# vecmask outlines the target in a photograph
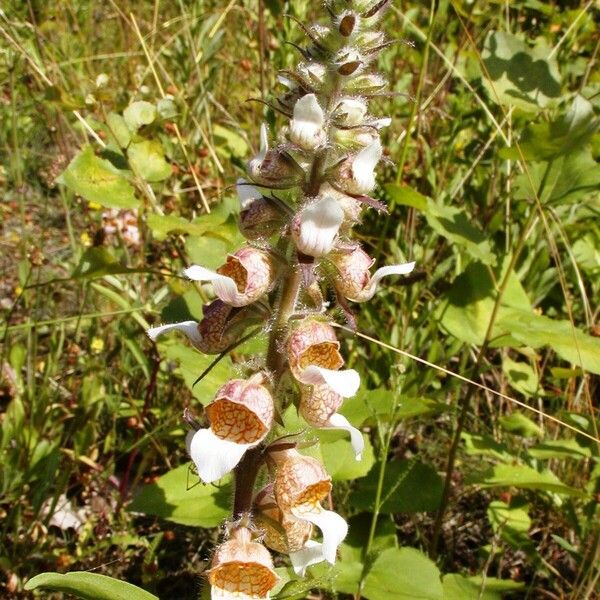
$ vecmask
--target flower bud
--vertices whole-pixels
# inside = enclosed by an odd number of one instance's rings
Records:
[[[361,195],[370,193],[375,186],[375,175],[374,170],[382,154],[381,142],[377,139],[373,143],[359,151],[356,155],[350,158],[343,163],[339,169],[339,185],[345,191],[351,194]]]
[[[252,599],[268,599],[270,591],[280,579],[275,572],[270,554],[267,549],[259,543],[252,541],[252,533],[245,527],[240,527],[231,533],[231,538],[219,546],[216,550],[212,560],[211,567],[207,572],[209,582],[211,586],[211,595],[212,599],[229,600]]]
[[[360,219],[363,207],[362,203],[348,195],[344,194],[326,182],[321,185],[319,192],[319,196],[328,196],[336,200],[336,201],[344,213],[344,222],[341,227],[345,229],[349,226],[356,224]]]
[[[305,207],[293,218],[291,231],[293,238],[299,251],[308,256],[319,257],[329,253],[334,246],[340,226],[344,219],[344,212],[336,200],[330,196],[318,197],[315,202]]]
[[[248,172],[251,179],[259,185],[275,189],[279,189],[291,187],[301,182],[304,177],[304,173],[300,166],[296,163],[292,157],[279,148],[269,150],[266,125],[261,126],[261,147],[258,155],[248,163]]]
[[[194,265],[184,270],[184,274],[193,281],[211,281],[216,295],[224,302],[235,307],[245,306],[256,301],[270,289],[274,279],[274,265],[269,254],[252,246],[247,246],[228,256],[226,264],[222,266],[215,272],[201,266]]]
[[[282,227],[283,221],[282,214],[270,201],[263,197],[260,191],[253,186],[249,185],[242,179],[237,182],[237,187],[240,204],[239,229],[246,239],[252,240],[256,240],[269,237],[276,233]]]
[[[364,440],[359,430],[352,426],[346,417],[336,412],[343,402],[343,397],[325,384],[310,386],[301,385],[299,412],[306,422],[314,427],[330,429],[341,429],[349,432],[356,460],[361,460],[364,447]]]
[[[293,375],[299,382],[310,385],[327,384],[337,393],[344,397],[349,397],[355,394],[360,384],[360,377],[354,369],[340,370],[344,363],[339,351],[339,344],[332,326],[324,322],[313,319],[304,319],[294,330],[288,338],[287,349],[288,364]]]
[[[266,437],[273,423],[274,405],[272,397],[268,389],[262,385],[264,378],[263,374],[258,374],[247,380],[239,379],[231,380],[218,390],[213,401],[205,409],[211,428],[197,430],[191,440],[189,451],[200,478],[207,483],[218,480],[234,468],[248,449],[257,445]]]
[[[379,269],[371,276],[370,269],[375,261],[365,253],[359,245],[349,252],[337,252],[329,257],[330,262],[336,267],[336,273],[334,279],[336,289],[347,299],[356,302],[363,302],[371,299],[375,293],[379,282],[382,277],[393,274],[402,275],[410,273],[414,268],[414,262],[386,266]]]
[[[386,80],[381,75],[373,73],[366,74],[361,74],[353,78],[350,78],[344,81],[343,91],[349,94],[366,95],[375,94],[384,88],[386,84]]]
[[[216,300],[203,307],[204,318],[200,322],[192,321],[187,321],[162,325],[148,329],[147,334],[154,342],[162,334],[172,330],[178,330],[184,333],[192,343],[194,347],[206,354],[219,354],[235,343],[244,330],[252,324],[264,320],[259,314],[246,309],[238,309],[226,304],[220,300]]]
[[[348,97],[340,100],[334,112],[334,118],[337,124],[349,127],[352,127],[362,125],[367,113],[367,103],[361,99]]]
[[[292,142],[304,150],[313,150],[326,143],[327,137],[324,128],[325,117],[323,111],[318,102],[315,94],[307,94],[298,100],[294,107],[293,118],[290,124],[290,130],[289,135]]]
[[[321,548],[321,552],[324,559],[333,564],[338,546],[347,534],[347,524],[343,518],[334,512],[323,509],[320,503],[330,494],[332,488],[331,479],[319,461],[311,457],[300,455],[295,449],[274,453],[274,458],[278,464],[273,488],[277,504],[282,511],[290,514],[299,519],[313,524],[320,528],[323,534],[323,542]]]

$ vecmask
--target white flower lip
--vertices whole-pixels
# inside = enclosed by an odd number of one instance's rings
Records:
[[[351,397],[355,395],[360,386],[360,376],[355,369],[335,370],[328,369],[314,365],[309,365],[300,372],[298,378],[301,383],[312,385],[319,385],[325,383],[337,393],[343,397]]]
[[[245,295],[239,292],[236,283],[232,278],[222,275],[204,267],[197,265],[194,265],[184,270],[184,274],[190,279],[194,281],[207,281],[212,283],[215,294],[224,302],[232,306],[239,307],[247,305]]]
[[[236,189],[238,196],[240,204],[241,209],[245,211],[253,201],[262,197],[262,193],[254,186],[249,184],[245,179],[239,178],[236,183]]]
[[[199,331],[198,322],[194,321],[184,321],[182,322],[172,323],[150,328],[146,332],[148,336],[152,341],[156,341],[158,337],[164,333],[174,330],[177,330],[183,332],[193,344],[198,344],[201,342],[202,338]]]
[[[302,210],[299,216],[299,230],[295,236],[296,244],[299,250],[307,255],[315,257],[323,256],[331,251],[341,225],[344,219],[344,211],[334,198],[327,196]]]
[[[196,467],[199,477],[206,483],[211,483],[220,479],[234,469],[248,449],[260,443],[260,441],[250,444],[241,444],[218,437],[210,428],[197,430],[190,443],[190,455]]]
[[[365,102],[361,100],[353,98],[345,98],[341,100],[336,109],[336,113],[340,115],[344,125],[352,127],[362,124],[367,112],[367,106]]]
[[[368,194],[375,186],[375,177],[374,170],[382,155],[382,147],[380,142],[377,138],[373,143],[366,147],[356,154],[352,162],[352,173],[351,192],[358,194]]]
[[[347,534],[348,526],[345,520],[341,516],[334,512],[323,509],[319,503],[314,504],[306,504],[292,507],[291,512],[296,518],[308,521],[321,529],[323,536],[323,540],[321,549],[323,558],[331,564],[335,563],[337,549]]]
[[[293,113],[293,117],[290,124],[290,138],[293,143],[306,150],[312,150],[324,144],[326,140],[326,135],[323,127],[325,120],[324,112],[319,104],[315,94],[307,94],[295,102]]]
[[[307,567],[317,564],[325,560],[323,553],[323,545],[319,542],[312,540],[308,540],[300,550],[289,553],[290,560],[294,571],[297,576],[304,577]]]
[[[338,413],[334,413],[328,420],[328,421],[324,428],[339,429],[347,431],[350,435],[351,443],[357,461],[362,460],[362,454],[364,450],[364,440],[360,431],[352,425],[350,423],[346,417]]]
[[[251,176],[256,177],[260,175],[260,168],[265,159],[269,149],[268,138],[268,130],[266,124],[262,122],[260,132],[260,146],[259,153],[254,158],[249,161],[248,169]]]
[[[384,277],[391,275],[405,275],[412,272],[416,264],[413,260],[413,262],[385,266],[377,269],[371,278],[368,286],[365,292],[365,297],[356,300],[352,298],[348,298],[352,301],[362,301],[371,299],[376,292],[380,280]]]

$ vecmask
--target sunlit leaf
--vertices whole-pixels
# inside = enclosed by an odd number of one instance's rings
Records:
[[[136,132],[141,127],[149,124],[153,122],[157,115],[157,109],[155,105],[145,101],[138,101],[132,103],[124,110],[123,115],[125,122],[132,132]]]
[[[507,432],[527,437],[532,437],[541,436],[543,433],[539,425],[538,425],[522,413],[518,412],[514,412],[509,415],[504,415],[499,418],[499,424]]]
[[[132,512],[137,512],[157,516],[184,525],[207,528],[219,526],[231,511],[231,484],[229,480],[219,485],[201,483],[188,464],[175,468],[159,478],[156,482],[144,485],[137,493],[127,509]]]
[[[145,140],[137,142],[132,142],[127,150],[128,159],[133,171],[149,182],[158,182],[168,178],[171,174],[171,167],[164,157],[164,150],[161,143],[157,140]]]

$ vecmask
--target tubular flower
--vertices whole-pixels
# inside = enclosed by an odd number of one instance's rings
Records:
[[[269,237],[277,232],[282,226],[282,215],[272,203],[268,201],[256,187],[246,184],[245,180],[239,179],[236,185],[240,204],[239,229],[246,239],[255,240]]]
[[[292,142],[304,150],[313,150],[325,144],[327,140],[326,133],[324,129],[325,117],[324,113],[316,98],[315,94],[307,94],[295,102],[293,113],[293,118],[290,124],[290,130],[289,135]]]
[[[367,104],[362,100],[355,98],[343,98],[338,104],[334,112],[337,124],[348,127],[353,127],[363,125],[367,112]]]
[[[360,219],[363,207],[359,201],[341,192],[326,182],[321,185],[319,192],[319,196],[328,196],[336,200],[338,204],[344,213],[344,222],[341,227],[344,229],[357,223]]]
[[[277,469],[274,482],[274,495],[278,506],[283,513],[289,514],[297,519],[311,523],[321,530],[323,538],[322,544],[316,545],[312,544],[302,549],[303,555],[296,555],[298,566],[304,567],[324,559],[334,565],[338,546],[347,534],[347,523],[339,514],[321,507],[321,502],[330,494],[332,487],[331,478],[319,461],[311,457],[301,455],[294,449],[273,453],[272,455],[277,464]]]
[[[266,293],[272,285],[274,277],[274,268],[273,263],[268,253],[253,247],[247,246],[228,256],[226,264],[220,267],[216,272],[201,266],[194,265],[184,270],[184,274],[189,278],[195,281],[208,281],[212,282],[215,293],[223,302],[235,307],[241,307],[253,303]]]
[[[347,418],[336,412],[343,402],[343,397],[325,384],[313,386],[301,386],[299,412],[308,424],[318,428],[341,429],[349,432],[356,460],[361,460],[364,447],[364,441],[361,432],[349,423]]]
[[[265,124],[261,125],[260,141],[261,139],[259,154],[248,163],[248,173],[251,179],[259,185],[271,188],[286,188],[291,187],[299,183],[305,175],[300,166],[285,152],[279,148],[269,149],[268,142],[268,132]]]
[[[356,302],[363,302],[371,299],[375,294],[379,281],[384,277],[390,275],[406,275],[414,269],[415,263],[411,262],[382,267],[378,269],[371,276],[370,269],[375,261],[365,253],[359,245],[349,252],[337,252],[328,258],[337,270],[334,279],[337,290],[347,299]]]
[[[209,582],[211,586],[211,599],[216,600],[260,600],[269,598],[271,589],[277,584],[279,578],[275,572],[270,554],[264,546],[252,540],[251,531],[245,527],[240,527],[232,532],[230,539],[222,544],[217,548],[212,560],[211,567],[207,572]]]
[[[332,196],[325,196],[319,198],[296,215],[292,223],[292,236],[299,251],[308,256],[320,257],[329,253],[334,246],[340,226],[344,220],[344,211],[337,201]]]
[[[375,186],[375,175],[374,170],[382,155],[382,149],[380,141],[377,138],[375,141],[361,150],[353,157],[342,163],[339,174],[340,180],[340,184],[343,190],[351,194],[361,195],[370,193]]]
[[[210,428],[197,430],[191,440],[189,451],[192,459],[196,466],[199,477],[208,484],[219,479],[232,470],[239,462],[246,451],[262,442],[270,430],[273,421],[274,411],[273,399],[267,388],[263,386],[264,376],[259,373],[247,380],[235,379],[230,381],[218,390],[214,399],[205,409],[210,424]]]
[[[203,307],[204,318],[200,322],[192,321],[186,321],[158,326],[147,330],[147,334],[154,342],[161,334],[174,330],[181,331],[186,335],[196,349],[206,354],[218,354],[224,351],[236,342],[244,330],[253,323],[259,322],[263,319],[256,313],[251,313],[249,309],[243,308],[235,308],[218,299]]]
[[[292,373],[299,382],[310,385],[326,384],[334,391],[344,397],[350,397],[354,395],[360,385],[360,377],[354,369],[340,370],[345,362],[339,352],[340,345],[336,337],[333,327],[326,323],[313,319],[306,319],[289,335],[287,347],[288,361]]]

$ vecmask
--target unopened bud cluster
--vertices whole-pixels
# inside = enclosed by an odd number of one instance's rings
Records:
[[[207,428],[196,427],[188,436],[188,449],[201,480],[210,484],[234,470],[235,485],[253,486],[257,477],[248,478],[247,468],[265,468],[270,478],[262,490],[236,490],[236,497],[248,496],[247,505],[234,507],[234,519],[227,524],[228,537],[216,550],[208,576],[214,598],[239,597],[267,598],[277,579],[267,547],[289,556],[296,572],[301,575],[308,566],[325,560],[334,563],[337,549],[348,530],[343,517],[323,507],[332,489],[331,478],[317,459],[301,454],[290,438],[276,438],[272,429],[277,414],[293,402],[308,426],[347,430],[358,461],[363,451],[363,435],[338,412],[345,399],[356,394],[361,381],[354,369],[345,369],[338,339],[327,313],[326,297],[335,297],[347,313],[347,302],[364,302],[373,297],[382,276],[410,273],[415,263],[386,266],[372,272],[374,261],[350,236],[365,207],[380,205],[369,196],[375,186],[375,169],[383,153],[378,131],[390,121],[368,115],[369,99],[379,94],[386,82],[371,66],[387,43],[376,27],[388,1],[340,0],[328,3],[329,25],[302,26],[310,41],[297,68],[280,74],[279,81],[287,88],[274,107],[289,118],[289,124],[274,137],[263,124],[260,133],[260,151],[249,163],[247,178],[238,180],[237,189],[240,201],[240,230],[249,243],[227,257],[216,272],[196,264],[183,272],[192,281],[211,283],[216,299],[204,307],[204,319],[158,326],[148,331],[151,338],[173,329],[183,331],[198,351],[218,355],[234,347],[252,325],[262,324],[270,333],[270,351],[264,362],[243,377],[225,383],[206,407]],[[312,540],[316,525],[322,541]],[[243,462],[251,453],[258,461]]]

